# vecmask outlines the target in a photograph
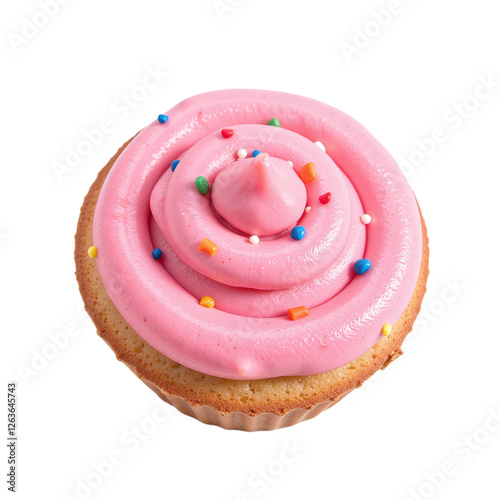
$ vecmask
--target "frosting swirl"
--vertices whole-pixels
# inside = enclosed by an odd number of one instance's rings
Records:
[[[165,123],[155,122],[138,134],[116,161],[101,190],[94,217],[94,243],[99,249],[97,264],[105,289],[124,318],[144,340],[171,359],[203,373],[232,379],[252,379],[291,375],[309,375],[330,371],[349,362],[373,346],[381,337],[383,324],[396,322],[409,302],[418,277],[422,247],[420,216],[412,191],[392,157],[360,124],[340,111],[313,100],[284,93],[249,90],[216,91],[192,97],[173,107]],[[288,319],[287,310],[305,304],[311,314],[297,322]],[[313,162],[318,179],[304,184],[300,177],[302,166]],[[359,277],[353,270],[354,262],[369,257],[373,268]],[[208,238],[219,247],[215,256],[198,251],[201,239]],[[290,229],[298,224],[308,232],[300,242],[290,238]],[[202,195],[193,181],[202,175],[208,182],[211,192]],[[199,301],[204,295],[214,298],[216,308],[201,307]],[[254,158],[238,159],[237,150],[257,151]],[[368,230],[359,217],[365,212],[373,218]],[[162,249],[163,256],[158,262],[150,255],[154,248]],[[266,125],[273,116],[279,118],[283,127]],[[332,194],[327,205],[319,201],[326,192]],[[259,245],[250,244],[250,235],[260,236]],[[319,140],[325,145],[326,153],[312,142]],[[220,130],[229,127],[233,133],[228,138]],[[174,171],[169,167],[174,159],[179,161]],[[304,214],[306,204],[313,208]]]

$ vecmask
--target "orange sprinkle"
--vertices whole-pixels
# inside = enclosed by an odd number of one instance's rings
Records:
[[[302,167],[300,171],[300,177],[302,181],[306,184],[311,182],[315,180],[317,177],[314,164],[313,162],[309,162]]]
[[[211,256],[213,256],[217,253],[218,249],[218,246],[207,238],[204,238],[200,244],[199,246],[199,250],[205,252]]]
[[[288,315],[290,319],[295,321],[296,320],[309,315],[309,313],[308,309],[304,306],[300,306],[298,307],[292,308],[288,310]]]
[[[207,308],[212,308],[215,306],[215,302],[211,297],[205,296],[200,301],[200,305]]]

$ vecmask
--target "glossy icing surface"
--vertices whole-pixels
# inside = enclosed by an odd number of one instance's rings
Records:
[[[154,122],[143,130],[120,155],[105,181],[96,209],[94,223],[94,243],[98,249],[97,265],[106,290],[123,317],[145,341],[173,360],[203,373],[232,379],[253,379],[289,375],[312,375],[341,367],[373,346],[382,336],[382,325],[396,322],[408,304],[418,278],[422,247],[420,217],[413,193],[393,158],[359,123],[338,110],[308,98],[276,92],[249,90],[227,90],[202,94],[183,101],[169,111],[167,123]],[[310,162],[314,163],[318,179],[304,185],[299,176],[302,166]],[[310,315],[293,322],[287,317],[287,310],[305,304]],[[219,248],[213,257],[198,250],[201,239],[208,238]],[[352,268],[357,259],[368,258],[372,265],[368,272],[357,276]],[[199,176],[206,177],[211,188],[207,195],[200,194],[193,181]],[[306,236],[300,241],[290,238],[290,228],[298,223],[306,229]],[[254,158],[237,159],[239,149],[263,151]],[[198,301],[205,296],[214,298],[215,308],[201,307]],[[164,254],[159,261],[152,258],[152,250],[159,247]],[[266,125],[272,117],[278,117],[282,128]],[[318,198],[330,191],[332,199],[325,205]],[[359,218],[365,213],[373,218],[367,227]],[[235,132],[229,139],[220,134],[224,127]],[[255,246],[248,241],[253,233],[261,238]],[[180,160],[174,173],[169,166],[176,158]],[[313,142],[322,141],[326,153]],[[313,207],[304,215],[305,205]]]

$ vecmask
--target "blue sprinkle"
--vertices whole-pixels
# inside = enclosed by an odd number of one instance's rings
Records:
[[[180,160],[177,160],[177,159],[171,162],[171,169],[173,173],[177,167],[178,163],[179,165]]]
[[[300,240],[303,239],[306,233],[306,231],[304,227],[302,226],[297,226],[293,228],[290,234],[291,237],[296,240]]]
[[[162,251],[159,249],[157,248],[152,251],[152,255],[155,260],[159,260],[162,256]]]
[[[168,121],[169,117],[167,115],[161,114],[159,115],[158,116],[158,121],[161,123],[166,123]]]
[[[366,259],[361,259],[356,261],[354,265],[354,269],[355,273],[359,275],[363,274],[371,268],[371,264],[370,260]]]
[[[259,150],[254,150],[252,153],[252,157],[256,157],[257,155],[261,154],[261,151]]]

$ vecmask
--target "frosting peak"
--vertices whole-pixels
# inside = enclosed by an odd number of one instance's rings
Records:
[[[267,236],[278,234],[288,229],[296,223],[303,213],[307,199],[306,188],[296,173],[285,160],[270,156],[266,153],[261,153],[253,158],[241,159],[231,163],[221,170],[214,181],[212,189],[212,201],[217,212],[230,224],[235,228],[250,235]]]

